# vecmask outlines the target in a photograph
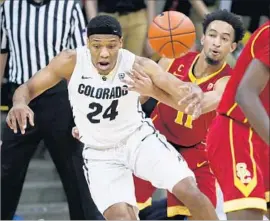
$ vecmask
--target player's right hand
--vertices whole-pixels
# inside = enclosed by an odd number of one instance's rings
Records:
[[[22,104],[17,104],[13,106],[8,113],[6,120],[6,122],[10,128],[15,132],[13,133],[17,133],[18,129],[17,126],[17,122],[22,135],[23,133],[24,135],[27,125],[27,117],[31,126],[34,126],[34,112],[30,109],[28,105]]]

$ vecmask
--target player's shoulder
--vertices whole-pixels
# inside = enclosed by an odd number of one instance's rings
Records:
[[[222,66],[217,72],[213,73],[213,76],[207,81],[205,82],[207,83],[211,83],[216,84],[220,82],[227,82],[230,78],[233,70],[230,65],[229,65],[225,62]],[[216,73],[218,74],[215,74]]]
[[[62,51],[61,51],[58,56],[61,60],[66,61],[67,61],[70,60],[68,61],[75,60],[76,62],[77,53],[76,49],[66,49]]]
[[[251,37],[252,40],[251,40],[253,44],[257,40],[262,42],[267,41],[268,43],[269,39],[269,35],[270,25],[270,21],[267,22],[262,25],[255,31]]]
[[[81,45],[74,49],[66,49],[62,50],[59,54],[64,57],[69,58],[77,58],[75,57],[79,55],[78,54],[82,53],[85,54],[88,50],[89,52],[89,50],[86,45]],[[89,54],[91,57],[91,52]]]
[[[178,58],[174,59],[174,63],[179,63],[183,62],[188,63],[192,63],[196,57],[197,57],[199,53],[197,52],[188,52],[188,53]]]
[[[256,45],[254,44],[260,43],[269,42],[269,35],[270,25],[270,21],[269,21],[265,23],[258,28],[252,35],[250,39],[251,48],[252,48]]]
[[[49,66],[50,67],[56,70],[63,70],[63,72],[72,73],[72,72],[75,66],[76,66],[77,54],[76,50],[70,49],[69,49],[61,51],[50,63]],[[70,71],[71,69],[72,71]]]
[[[195,57],[200,53],[198,52],[191,51],[187,53],[183,56],[179,58],[186,59],[190,59],[188,58],[195,59]]]
[[[252,56],[253,57],[255,56],[255,52],[264,48],[264,47],[269,45],[269,40],[270,20],[268,20],[268,21],[259,27],[251,36],[249,40],[245,46],[241,54],[243,58]]]
[[[126,49],[121,48],[118,53],[121,55],[119,57],[118,55],[118,60],[120,57],[120,61],[122,65],[122,67],[124,67],[128,69],[130,68],[130,66],[134,64],[134,60],[135,61],[137,56],[133,53],[130,51]]]
[[[167,69],[169,72],[173,72],[177,70],[181,72],[182,72],[183,69],[187,69],[191,66],[195,59],[198,55],[200,53],[194,52],[188,52],[188,53],[178,58],[172,59],[170,63],[167,68]]]
[[[199,54],[196,52],[188,52],[188,53],[178,58],[165,58],[165,57],[160,59],[159,64],[159,65],[165,69],[167,69],[176,64],[176,65],[181,63],[184,62],[189,62],[187,61],[193,62],[193,61],[196,57]]]
[[[122,48],[120,48],[118,53],[125,55],[130,55],[134,56],[136,55],[132,52],[126,49]]]
[[[220,77],[226,76],[230,76],[232,72],[233,69],[232,68],[230,65],[226,63],[220,74],[223,75]]]
[[[268,21],[261,25],[256,32],[258,33],[259,32],[267,31],[266,32],[268,31],[269,33],[270,27],[270,20],[268,20]]]

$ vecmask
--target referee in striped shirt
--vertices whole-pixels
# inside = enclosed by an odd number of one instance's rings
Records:
[[[39,143],[43,139],[47,147],[59,173],[67,198],[71,219],[84,220],[98,219],[99,215],[91,198],[82,168],[83,163],[82,156],[82,146],[72,137],[71,130],[74,124],[68,97],[66,81],[63,81],[51,89],[45,92],[30,103],[29,107],[33,110],[35,118],[34,122],[34,126],[28,125],[23,135],[19,130],[15,133],[6,126],[3,130],[3,143],[1,149],[1,220],[12,219],[16,210],[18,204],[28,165]],[[9,81],[12,85],[12,91],[25,82],[35,73],[40,69],[45,67],[53,57],[63,50],[69,48],[75,48],[85,43],[84,42],[82,31],[85,27],[85,23],[80,6],[77,0],[7,0],[1,5],[0,16],[0,23],[1,27],[0,38],[1,49],[0,60],[0,79],[2,80],[6,64],[8,64],[9,70]],[[7,61],[8,53],[10,59]],[[15,108],[22,108],[17,105]]]

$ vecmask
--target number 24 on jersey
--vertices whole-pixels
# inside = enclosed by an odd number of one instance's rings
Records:
[[[87,114],[87,117],[91,123],[100,123],[100,119],[108,119],[111,121],[115,119],[118,114],[117,108],[118,106],[118,100],[113,100],[111,104],[107,107],[105,107],[106,108],[104,112],[103,111],[104,109],[105,108],[100,104],[95,102],[90,103],[89,105],[89,109],[93,110],[93,111]],[[102,113],[102,116],[101,115]]]

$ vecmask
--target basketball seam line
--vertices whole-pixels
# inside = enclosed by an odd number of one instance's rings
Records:
[[[167,42],[164,44],[162,46],[159,50],[160,53],[164,47],[169,43],[172,43],[170,42],[171,41]]]
[[[195,31],[191,31],[193,32],[187,32],[183,33],[175,34],[173,36],[185,35],[195,33]],[[170,35],[165,36],[160,36],[150,37],[147,39],[153,39],[160,38],[169,37],[172,35]]]
[[[169,29],[166,29],[158,24],[154,19],[153,22],[153,23],[163,30],[167,31],[172,30],[174,30],[178,28],[184,21],[186,16],[184,16],[177,26],[172,29],[171,29],[169,24]],[[168,15],[169,17],[169,12]]]
[[[170,30],[173,30],[179,27],[184,21],[186,17],[187,16],[184,16],[178,25],[173,29]]]
[[[174,48],[172,41],[172,33],[170,19],[170,12],[168,12],[168,21],[170,34],[170,38],[171,40],[170,41],[173,53],[173,57],[175,57],[175,53]]]
[[[172,42],[176,42],[181,44],[188,49],[190,49],[190,48],[180,41],[175,40]]]
[[[170,41],[166,42],[168,43],[163,44],[159,51],[159,52],[162,51],[163,48],[168,44],[172,44],[172,42]],[[172,41],[175,42],[180,43],[182,45],[186,48],[188,49],[190,48],[186,46],[186,45],[179,41]]]

